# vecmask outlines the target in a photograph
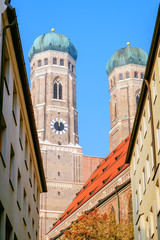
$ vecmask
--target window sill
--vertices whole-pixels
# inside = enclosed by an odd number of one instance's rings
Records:
[[[17,127],[17,122],[14,110],[12,110],[12,112],[15,124]]]
[[[24,160],[26,168],[27,172],[28,170],[27,160]]]
[[[148,124],[151,120],[151,116],[149,116],[148,120]]]
[[[4,79],[6,90],[8,95],[10,96],[10,94],[8,84],[5,76]]]
[[[21,211],[21,209],[19,201],[17,199],[17,204],[20,211]]]
[[[53,101],[66,102],[66,100],[60,99],[52,98]]]
[[[31,188],[32,188],[32,182],[30,178],[29,179],[29,180]]]
[[[155,105],[157,97],[157,95],[155,95],[153,102],[154,106]]]
[[[0,152],[0,157],[2,161],[4,167],[6,168],[6,166],[5,161],[3,157],[2,152]]]
[[[28,231],[28,235],[31,240],[31,236],[29,232]]]
[[[23,220],[25,227],[27,225],[26,222],[25,218],[23,216]]]
[[[19,138],[19,141],[22,152],[23,151],[23,147],[21,138]]]
[[[39,210],[37,206],[36,209],[38,214],[39,214]]]
[[[33,194],[33,198],[36,203],[36,199],[35,194]]]
[[[11,179],[9,179],[10,185],[13,191],[14,191],[14,185]]]
[[[147,133],[147,129],[144,134],[144,138],[146,138]]]

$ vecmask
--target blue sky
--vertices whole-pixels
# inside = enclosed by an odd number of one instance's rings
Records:
[[[16,8],[17,15],[27,72],[29,80],[30,72],[28,53],[35,38],[42,34],[50,32],[51,28],[55,28],[55,32],[66,35],[73,43],[77,49],[78,53],[78,57],[76,66],[77,84],[77,102],[79,125],[79,133],[80,145],[82,146],[84,155],[106,157],[109,153],[109,142],[110,116],[109,101],[110,97],[108,89],[108,80],[106,72],[106,63],[116,50],[120,48],[125,47],[128,40],[133,47],[138,47],[144,49],[148,55],[152,38],[157,13],[159,4],[159,0],[136,0],[132,1],[122,0],[98,0],[76,0],[63,0],[59,1],[51,0],[46,1],[42,0],[30,0],[24,1],[16,0],[12,0],[11,5]]]

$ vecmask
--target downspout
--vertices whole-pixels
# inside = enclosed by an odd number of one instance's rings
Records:
[[[118,191],[118,187],[115,187],[116,195],[117,193],[118,206],[118,219],[120,225],[120,203]]]
[[[128,124],[129,136],[130,134],[130,113],[129,100],[129,86],[127,86],[127,95],[128,109]]]
[[[153,147],[154,163],[154,172],[156,172],[156,164],[157,166],[156,161],[157,163],[156,158],[156,152],[155,137],[154,131],[153,116],[152,101],[151,92],[150,87],[147,80],[145,78],[144,81],[146,85],[148,90],[149,102],[150,111],[151,119],[151,124],[152,140]]]
[[[16,23],[16,18],[15,18],[12,23],[8,25],[3,28],[2,43],[2,53],[1,57],[2,55],[1,60],[1,72],[0,87],[0,133],[1,135],[2,119],[2,114],[3,102],[3,98],[4,82],[4,74],[5,58],[6,42],[6,31],[8,28],[12,28]]]

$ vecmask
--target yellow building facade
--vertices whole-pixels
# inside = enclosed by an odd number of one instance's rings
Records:
[[[135,239],[160,239],[160,167],[159,169],[160,161],[160,9],[159,9],[149,55],[142,87],[138,106],[130,142],[127,154],[126,162],[130,163],[133,210],[134,229]]]
[[[0,51],[1,55],[0,60],[1,65],[0,70],[1,75],[0,80],[0,239],[29,240],[27,239],[38,240],[39,238],[39,231],[40,193],[47,191],[42,160],[34,117],[30,93],[21,44],[18,26],[15,9],[14,9],[5,1],[0,1],[0,21],[1,25],[0,34]]]

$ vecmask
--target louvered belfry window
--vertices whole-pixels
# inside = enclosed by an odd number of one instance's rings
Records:
[[[62,84],[57,80],[56,80],[53,85],[53,98],[56,99],[62,99]]]

